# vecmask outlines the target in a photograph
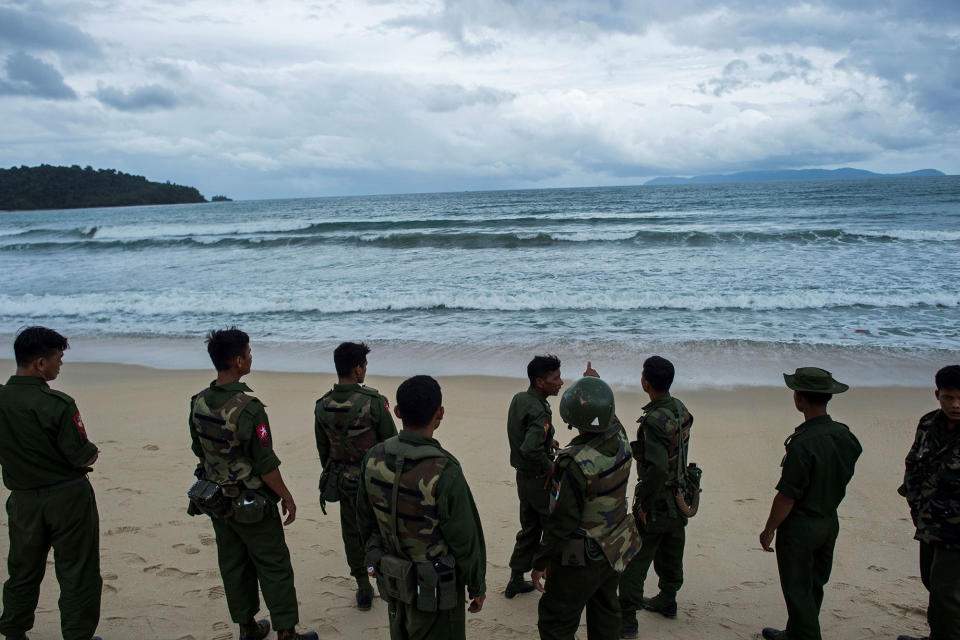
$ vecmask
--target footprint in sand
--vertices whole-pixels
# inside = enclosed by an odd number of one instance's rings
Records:
[[[181,543],[172,546],[173,549],[177,549],[181,550],[185,554],[191,555],[199,553],[199,549],[192,545],[188,545]]]
[[[143,491],[127,487],[111,487],[106,489],[106,491],[115,492],[138,495],[142,494]]]
[[[103,573],[101,577],[102,577],[102,579],[106,581],[110,581],[117,580],[118,578],[117,574],[113,573]]]
[[[206,535],[200,535],[200,541],[203,546],[210,546],[216,544],[216,539],[214,536]]]
[[[321,549],[316,553],[321,556],[325,556],[336,555],[337,551],[328,548],[326,545],[314,544],[309,548],[316,550]]]
[[[140,527],[132,526],[121,526],[123,527],[118,527],[107,530],[104,535],[108,536],[113,535],[129,533],[138,533],[141,529]]]
[[[749,502],[753,502],[757,500],[756,498],[743,498],[741,499],[735,499],[734,502],[738,504],[748,503]]]
[[[142,564],[147,561],[141,556],[135,553],[122,553],[121,558],[128,564]]]
[[[887,570],[886,568],[881,566],[875,565],[871,565],[866,568],[869,570],[877,572],[886,572]]]
[[[142,447],[143,450],[151,451],[155,451],[159,450],[159,446],[152,444],[147,444]]]
[[[323,576],[319,581],[325,584],[328,584],[344,588],[355,588],[353,579],[349,579],[339,576],[329,576]]]
[[[224,591],[224,587],[221,585],[217,585],[212,587],[207,590],[207,596],[209,600],[221,599],[225,597]],[[221,624],[226,624],[224,623],[218,623]]]

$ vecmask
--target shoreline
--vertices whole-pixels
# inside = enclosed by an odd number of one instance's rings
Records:
[[[212,379],[212,370],[167,370],[131,365],[68,362],[52,386],[75,397],[91,438],[103,451],[90,477],[97,493],[101,522],[101,570],[105,580],[100,632],[105,637],[213,640],[235,633],[224,602],[212,529],[207,518],[186,516],[185,503],[194,465],[187,432],[188,398]],[[791,391],[782,386],[676,391],[695,417],[689,457],[705,470],[701,511],[688,526],[684,586],[679,596],[680,614],[673,622],[648,612],[638,615],[644,634],[674,640],[698,637],[755,638],[762,626],[782,626],[785,615],[773,554],[763,554],[757,541],[773,496],[785,439],[802,419],[792,406]],[[832,417],[851,426],[865,450],[840,511],[841,531],[821,618],[825,637],[890,636],[923,631],[926,594],[920,582],[907,506],[896,493],[918,417],[935,406],[932,387],[927,389],[854,387],[831,403]],[[336,503],[323,516],[316,498],[320,468],[313,436],[313,403],[334,383],[334,375],[260,371],[244,378],[267,407],[282,473],[298,504],[297,520],[285,530],[293,560],[303,628],[317,630],[323,638],[387,640],[386,606],[378,598],[369,614],[353,608],[353,585],[343,554]],[[459,459],[481,514],[487,548],[487,600],[481,614],[467,616],[467,638],[509,640],[536,636],[537,597],[524,595],[508,601],[501,594],[509,577],[508,560],[518,526],[514,474],[509,465],[504,419],[512,395],[528,386],[521,377],[437,376],[444,393],[445,418],[435,437]],[[58,638],[57,585],[50,570],[42,587],[34,635]],[[631,434],[647,398],[641,391],[616,390],[617,413]],[[401,377],[370,375],[367,382],[393,401]],[[559,419],[558,398],[550,398],[561,444],[573,437]],[[0,556],[7,554],[7,536],[0,536]],[[0,367],[12,374],[12,361],[1,360]]]

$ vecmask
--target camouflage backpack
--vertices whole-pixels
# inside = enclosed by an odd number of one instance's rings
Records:
[[[240,417],[243,412],[256,398],[243,393],[238,393],[233,396],[217,410],[210,408],[205,397],[209,389],[205,389],[195,396],[191,414],[191,425],[198,437],[204,453],[204,473],[207,480],[222,485],[243,483],[248,489],[257,489],[263,485],[261,478],[252,474],[252,463],[243,453],[241,441],[237,437],[237,430]]]

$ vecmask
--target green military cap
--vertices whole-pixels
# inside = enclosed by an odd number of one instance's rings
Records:
[[[849,386],[834,380],[830,372],[816,367],[802,367],[796,369],[794,374],[783,374],[787,388],[797,391],[830,394],[838,394],[848,390]]]

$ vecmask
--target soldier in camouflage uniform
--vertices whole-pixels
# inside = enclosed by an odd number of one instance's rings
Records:
[[[433,436],[444,415],[440,386],[430,376],[414,376],[399,385],[394,412],[404,425],[400,434],[370,448],[363,460],[357,507],[357,522],[367,550],[367,562],[376,572],[381,595],[388,603],[391,640],[463,640],[465,636],[465,587],[471,600],[468,611],[480,612],[485,599],[485,545],[479,515],[459,463]]]
[[[511,576],[505,590],[505,597],[512,598],[517,594],[533,591],[532,583],[524,579],[524,574],[532,568],[533,555],[540,541],[545,521],[548,516],[553,472],[553,462],[558,445],[552,421],[552,413],[547,398],[558,394],[563,384],[560,374],[560,360],[553,355],[535,356],[526,367],[530,385],[528,390],[515,394],[508,409],[507,432],[510,448],[510,465],[516,469],[517,490],[520,506],[520,528],[510,560]]]
[[[920,570],[922,582],[929,592],[927,615],[930,632],[928,640],[960,640],[960,366],[952,365],[939,370],[935,376],[936,390],[935,394],[941,408],[923,416],[919,422],[914,443],[906,458],[904,481],[898,492],[907,499],[916,531],[914,538],[920,543]],[[909,636],[900,636],[899,640],[920,640]]]
[[[367,450],[373,445],[397,434],[387,399],[372,388],[363,386],[366,374],[369,346],[345,341],[334,352],[334,360],[339,382],[315,404],[315,433],[318,452],[323,469],[320,482],[320,503],[339,501],[341,531],[350,572],[357,582],[356,602],[359,609],[365,611],[371,609],[373,592],[364,562],[364,551],[356,520],[356,501],[359,484],[360,463]]]
[[[839,529],[837,511],[862,450],[858,441],[846,425],[833,421],[825,410],[833,394],[845,392],[849,387],[834,380],[829,372],[815,367],[804,367],[791,374],[783,374],[786,386],[794,391],[793,398],[796,409],[803,413],[805,420],[785,442],[786,453],[781,463],[782,473],[767,522],[758,539],[764,551],[774,552],[771,543],[776,535],[776,558],[788,615],[786,630],[764,628],[761,635],[768,640],[821,640],[819,614],[824,594],[823,590],[832,569],[833,552]]]
[[[636,638],[638,633],[637,609],[642,608],[657,612],[670,619],[677,616],[676,595],[683,583],[683,557],[687,516],[678,506],[676,496],[678,488],[690,494],[687,472],[687,454],[693,417],[683,404],[669,393],[675,371],[671,362],[659,356],[652,356],[643,363],[641,384],[651,401],[643,407],[644,414],[639,420],[637,441],[631,443],[638,470],[638,480],[634,495],[634,509],[641,532],[642,547],[620,578],[619,597],[622,620],[621,638]],[[652,598],[643,598],[644,584],[651,562],[659,578],[659,593]]]
[[[41,327],[29,327],[19,332],[14,343],[17,371],[0,390],[0,457],[4,484],[10,491],[6,506],[9,530],[8,577],[3,587],[3,611],[0,617],[0,634],[9,639],[26,640],[25,632],[33,628],[35,611],[50,549],[54,548],[54,564],[60,589],[59,601],[62,637],[67,640],[100,640],[92,635],[99,622],[102,586],[99,551],[99,520],[95,496],[87,477],[98,457],[98,448],[88,440],[84,424],[72,397],[52,389],[46,383],[57,378],[61,369],[63,352],[69,347],[67,339],[55,331]]]
[[[620,618],[617,590],[620,575],[639,549],[639,536],[634,519],[627,508],[626,491],[629,477],[631,457],[629,441],[622,425],[616,417],[612,389],[598,377],[584,377],[574,383],[561,397],[560,418],[580,432],[558,456],[556,464],[559,483],[551,502],[551,511],[544,530],[543,538],[534,559],[533,584],[543,594],[538,605],[538,627],[541,640],[573,640],[585,607],[588,640],[613,640],[619,636]]]
[[[270,623],[266,620],[255,620],[259,608],[258,581],[279,640],[318,640],[315,632],[298,633],[295,628],[299,621],[298,605],[290,556],[282,527],[293,522],[296,515],[296,505],[279,472],[280,461],[274,453],[271,431],[263,403],[247,393],[252,390],[240,379],[250,372],[253,359],[247,334],[234,328],[211,331],[207,337],[208,352],[217,370],[217,378],[210,386],[191,398],[189,422],[193,453],[199,458],[198,476],[221,487],[223,512],[211,513],[225,595],[232,620],[240,625],[240,640],[259,640],[269,635]],[[282,523],[276,505],[278,499],[286,519]],[[198,513],[191,502],[191,515]]]

